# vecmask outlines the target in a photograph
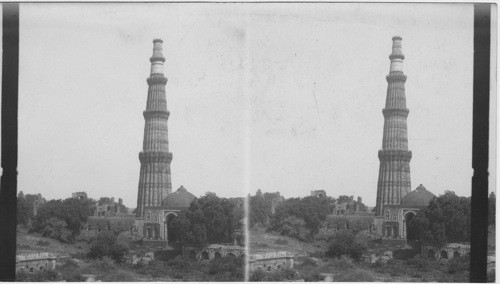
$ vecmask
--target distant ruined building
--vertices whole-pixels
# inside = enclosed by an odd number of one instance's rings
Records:
[[[388,84],[386,102],[383,110],[384,126],[382,149],[378,153],[380,164],[377,188],[377,197],[375,211],[376,218],[374,225],[375,231],[387,242],[406,243],[407,235],[407,225],[420,209],[426,207],[435,196],[421,184],[416,190],[411,191],[410,161],[412,157],[412,152],[408,150],[407,118],[409,111],[406,106],[405,83],[407,78],[403,71],[403,61],[405,57],[402,51],[402,37],[396,36],[392,38],[392,52],[389,57],[391,62],[389,75],[386,76]]]
[[[145,121],[143,144],[143,150],[139,154],[139,159],[141,164],[138,191],[136,214],[136,227],[137,233],[143,236],[145,241],[166,246],[171,241],[177,241],[176,237],[169,228],[172,221],[182,209],[186,209],[196,197],[181,186],[176,192],[172,193],[171,172],[170,166],[172,159],[172,154],[169,150],[168,133],[168,119],[170,114],[167,108],[167,104],[165,87],[168,79],[163,74],[164,57],[161,39],[154,39],[153,44],[153,54],[150,59],[151,65],[150,76],[147,80],[148,90],[146,109],[143,113]]]
[[[356,201],[355,199],[354,201],[354,196],[350,196],[348,200],[341,200],[340,198],[336,200],[334,204],[332,206],[332,215],[353,215],[362,212],[366,211],[366,208],[362,202],[362,198],[358,196]]]

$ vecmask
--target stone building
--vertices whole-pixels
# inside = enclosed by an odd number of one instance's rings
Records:
[[[143,234],[145,242],[155,243],[156,242],[161,242],[161,245],[165,245],[171,242],[179,241],[173,232],[169,229],[173,220],[178,215],[180,211],[189,208],[190,204],[196,197],[181,186],[177,191],[167,196],[162,202],[160,206],[147,206],[145,209],[145,218],[136,219],[136,226],[139,232]]]
[[[287,269],[292,269],[294,262],[294,256],[290,255],[287,251],[275,251],[277,252],[254,253],[250,254],[248,262],[249,271],[252,272],[256,270],[270,271]]]
[[[114,197],[110,198],[103,197],[99,201],[94,204],[93,208],[94,212],[94,216],[115,217],[113,216],[127,215],[128,210],[124,204],[123,205],[123,201],[120,197],[116,203]]]
[[[79,200],[84,200],[88,198],[87,195],[87,193],[82,191],[83,192],[78,192],[72,193],[72,198],[81,199]]]
[[[384,125],[382,148],[378,153],[380,164],[377,188],[377,197],[375,211],[374,232],[381,236],[383,241],[401,244],[406,244],[407,236],[407,225],[420,209],[426,207],[435,196],[422,185],[411,191],[410,161],[412,157],[412,152],[408,150],[407,118],[409,111],[406,106],[405,83],[407,78],[403,71],[403,61],[405,57],[402,52],[402,38],[397,36],[392,38],[392,52],[389,57],[391,62],[389,75],[386,76],[388,84],[385,108],[383,109]]]
[[[332,215],[351,215],[356,214],[362,212],[364,208],[364,204],[362,202],[362,198],[357,196],[357,200],[354,200],[354,196],[349,196],[348,200],[340,199],[340,198],[336,200],[334,204],[332,206]]]
[[[381,227],[381,233],[386,241],[398,242],[405,244],[408,236],[407,233],[407,224],[415,217],[419,210],[428,206],[430,202],[435,196],[435,195],[427,190],[423,185],[419,185],[414,191],[412,191],[403,197],[399,205],[388,205],[384,207],[384,215]]]
[[[392,52],[389,57],[391,62],[390,67],[390,71],[386,78],[388,85],[385,107],[382,112],[384,117],[384,124],[382,148],[378,153],[380,164],[377,188],[376,211],[376,216],[381,216],[386,213],[384,207],[390,205],[399,205],[403,197],[410,192],[411,188],[410,165],[410,161],[412,157],[412,152],[408,150],[407,118],[409,111],[406,105],[405,88],[406,76],[403,72],[403,61],[405,57],[402,52],[402,38],[398,36],[393,37]]]
[[[143,113],[145,122],[142,152],[139,153],[139,159],[141,164],[138,191],[136,214],[136,226],[138,233],[143,235],[145,241],[166,245],[171,241],[176,241],[175,237],[168,228],[172,221],[180,211],[189,207],[195,196],[181,186],[176,192],[172,193],[171,174],[171,168],[172,154],[169,150],[168,131],[168,120],[170,113],[167,109],[166,88],[167,79],[163,73],[164,57],[161,39],[154,39],[153,44],[153,54],[150,59],[151,65],[150,76],[147,80],[148,90],[146,109]]]
[[[457,257],[465,256],[470,254],[470,243],[449,243],[444,246],[439,248],[434,246],[422,246],[421,251],[422,256],[432,260],[439,259],[449,259]]]
[[[325,191],[323,190],[314,190],[313,192],[312,190],[310,195],[313,196],[322,198],[327,196]]]

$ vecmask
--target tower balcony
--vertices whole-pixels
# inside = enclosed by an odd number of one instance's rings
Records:
[[[168,111],[150,110],[143,112],[143,115],[146,120],[153,118],[161,118],[168,119],[170,114],[170,112]]]
[[[409,162],[410,161],[412,157],[412,153],[411,151],[399,150],[379,150],[378,155],[380,161],[405,161]]]
[[[405,108],[404,109],[400,108],[384,108],[382,111],[384,118],[390,117],[393,116],[399,116],[407,118],[409,113],[409,109]]]
[[[141,163],[148,162],[162,162],[169,163],[171,162],[173,157],[172,153],[168,152],[144,151],[146,152],[140,152],[139,155],[139,159]]]

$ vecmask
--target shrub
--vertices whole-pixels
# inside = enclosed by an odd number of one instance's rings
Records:
[[[406,265],[411,265],[415,267],[420,269],[427,270],[430,266],[431,262],[435,262],[419,256],[416,256],[416,257],[409,259],[406,261],[405,262]]]
[[[332,257],[338,257],[343,255],[347,255],[357,261],[361,259],[363,253],[367,248],[365,244],[355,240],[355,234],[348,230],[340,230],[333,235],[326,255]]]
[[[495,269],[490,269],[492,270],[488,271],[487,276],[487,282],[493,282],[494,284],[495,280]]]
[[[283,245],[288,245],[289,243],[289,241],[285,239],[278,239],[274,241],[274,244]]]
[[[167,261],[167,265],[174,268],[183,269],[189,268],[191,266],[191,262],[183,257],[182,256],[178,256],[171,260]]]
[[[39,246],[49,246],[52,244],[48,241],[44,240],[40,240],[35,243]]]
[[[119,264],[123,262],[125,254],[128,252],[128,248],[123,244],[117,243],[117,239],[115,234],[111,232],[107,231],[103,231],[98,234],[96,238],[92,243],[88,255],[91,258],[97,258],[101,259],[105,256],[109,256]]]
[[[358,269],[354,270],[353,270],[346,272],[337,274],[335,277],[335,281],[342,282],[373,282],[374,280],[371,274],[366,271]]]
[[[470,261],[468,257],[456,257],[449,260],[446,264],[446,272],[450,274],[453,274],[457,272],[465,271],[469,271],[470,269]]]
[[[210,263],[208,272],[212,275],[219,274],[226,274],[230,279],[235,278],[243,278],[243,263],[241,259],[237,259],[230,257],[223,257],[214,260]]]
[[[333,270],[346,270],[353,269],[356,267],[351,258],[347,256],[341,256],[340,258],[336,258],[331,260],[323,267],[322,271],[325,272],[329,273]]]
[[[62,279],[61,274],[54,270],[41,270],[43,271],[38,271],[34,273],[30,273],[23,271],[18,272],[16,275],[16,281],[23,282],[48,282],[61,281]]]
[[[307,258],[298,266],[303,267],[309,266],[316,267],[317,267],[317,264],[315,260],[314,262],[314,260],[310,258]]]
[[[396,259],[403,260],[407,260],[412,258],[419,254],[420,251],[417,249],[398,249],[393,251],[393,257]]]

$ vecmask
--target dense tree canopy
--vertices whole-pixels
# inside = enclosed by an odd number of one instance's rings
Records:
[[[117,242],[117,236],[111,231],[101,231],[97,236],[92,242],[88,255],[91,258],[97,258],[101,259],[106,256],[110,257],[118,263],[123,262],[125,256],[128,251],[127,245]]]
[[[259,189],[255,196],[249,196],[249,205],[250,209],[249,212],[250,226],[260,225],[265,226],[269,225],[269,220],[273,214],[272,209],[273,205],[273,201],[277,201],[282,199],[279,192],[273,193],[262,193]]]
[[[367,248],[365,244],[356,240],[355,235],[352,231],[348,230],[339,230],[332,235],[330,239],[328,251],[327,251],[326,255],[332,257],[339,257],[343,255],[349,256],[355,260],[360,260],[363,253]]]
[[[47,231],[54,232],[53,227],[56,227],[60,232],[63,228],[70,231],[73,237],[79,233],[81,227],[86,221],[88,216],[92,216],[92,206],[94,202],[90,199],[81,200],[74,198],[70,198],[63,200],[51,200],[43,204],[39,207],[33,223],[33,230],[37,232],[48,234]],[[54,238],[59,238],[51,233],[50,236]]]
[[[44,202],[45,201],[40,194],[36,195],[29,194],[25,195],[20,191],[17,198],[17,225],[23,225],[29,227],[34,217],[36,202],[40,201]]]
[[[296,219],[289,217],[294,216],[300,220],[303,220],[305,228],[309,229],[309,236],[306,238],[310,238],[319,231],[319,227],[325,220],[327,215],[331,213],[331,207],[330,200],[325,197],[308,196],[303,198],[290,198],[279,204],[276,208],[272,229],[279,231],[283,234],[287,235],[287,230],[282,230],[285,228],[292,227],[296,227],[297,225]],[[290,224],[291,220],[295,222],[291,223]]]
[[[235,225],[239,223],[241,217],[235,214],[239,211],[235,211],[236,203],[225,198],[218,198],[215,193],[209,193],[204,196],[193,201],[188,209],[180,213],[172,222],[172,228],[180,238],[184,244],[199,246],[203,246],[209,243],[223,243],[232,242],[232,237],[235,229]]]
[[[460,197],[451,191],[445,191],[445,193],[433,199],[427,208],[421,209],[413,219],[408,223],[408,234],[413,236],[426,244],[441,246],[448,242],[470,242],[470,230],[471,210],[470,197]]]

